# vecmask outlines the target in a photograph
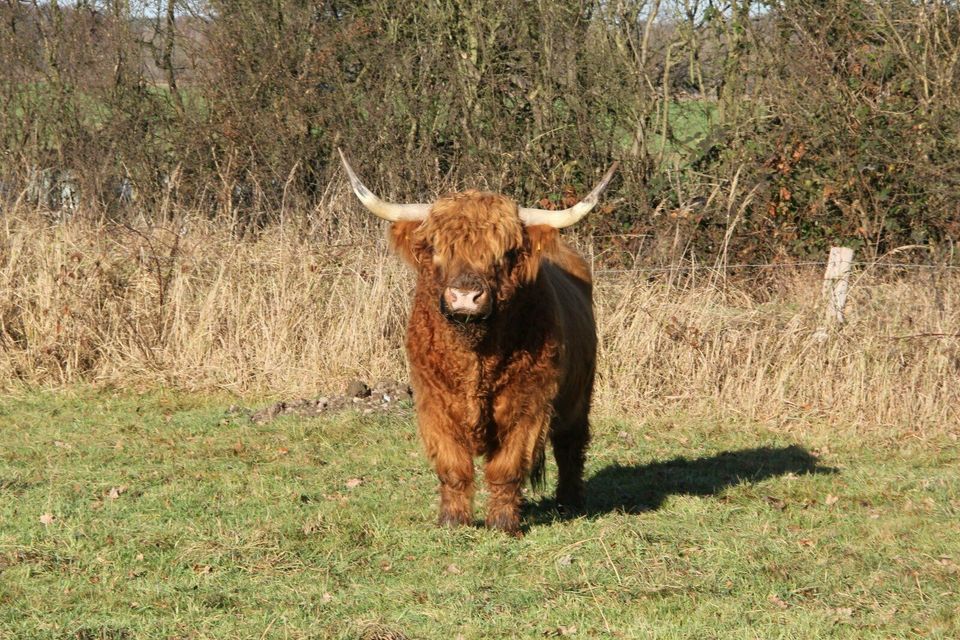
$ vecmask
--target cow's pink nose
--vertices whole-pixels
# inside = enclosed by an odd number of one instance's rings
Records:
[[[445,302],[450,312],[462,314],[475,314],[482,311],[487,299],[487,293],[483,290],[462,289],[453,287],[448,287],[445,291]]]

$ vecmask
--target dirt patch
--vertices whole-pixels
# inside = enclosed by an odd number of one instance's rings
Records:
[[[250,417],[252,422],[260,424],[268,422],[282,415],[294,415],[304,417],[312,417],[350,409],[359,411],[365,414],[399,410],[410,406],[412,399],[412,390],[407,383],[394,380],[382,380],[371,386],[360,380],[354,380],[348,384],[344,393],[340,395],[322,396],[315,399],[302,399],[287,401],[281,401],[252,413]],[[227,413],[240,411],[236,408],[232,407]]]

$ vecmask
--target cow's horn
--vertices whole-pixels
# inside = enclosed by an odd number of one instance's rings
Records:
[[[365,207],[372,213],[381,218],[392,222],[407,221],[422,221],[426,218],[430,210],[430,205],[421,203],[405,204],[396,204],[383,201],[364,186],[348,162],[342,150],[337,148],[343,165],[348,175],[353,191]]]
[[[519,212],[519,217],[526,226],[541,225],[546,225],[557,228],[562,228],[570,226],[578,222],[597,204],[599,197],[610,181],[618,166],[619,162],[614,162],[601,180],[588,195],[575,205],[567,209],[558,211],[520,207]]]

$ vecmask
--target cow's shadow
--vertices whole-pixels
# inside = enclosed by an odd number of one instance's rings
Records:
[[[799,445],[780,447],[762,447],[728,451],[705,457],[691,459],[678,457],[666,461],[627,466],[618,464],[609,465],[588,478],[585,488],[586,500],[585,511],[577,514],[564,514],[557,511],[556,503],[550,496],[526,503],[524,517],[527,525],[543,524],[571,516],[594,517],[612,512],[621,512],[634,514],[657,510],[670,495],[714,496],[729,487],[745,483],[754,483],[768,478],[790,474],[836,474],[836,469],[820,465],[815,456]]]

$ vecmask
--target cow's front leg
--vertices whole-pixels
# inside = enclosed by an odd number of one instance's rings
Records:
[[[440,505],[438,522],[442,526],[453,526],[471,524],[473,517],[474,468],[472,455],[454,436],[450,429],[443,428],[444,422],[425,420],[421,416],[420,431],[425,450],[435,469],[439,482]]]
[[[522,500],[521,492],[522,484],[529,475],[538,450],[542,448],[545,435],[546,425],[544,420],[533,419],[521,420],[512,423],[508,428],[504,422],[497,422],[500,438],[497,448],[488,454],[484,472],[489,494],[486,522],[487,527],[501,530],[516,535],[520,534],[520,508]],[[506,416],[513,412],[504,412]]]
[[[520,535],[520,519],[521,489],[523,478],[520,469],[505,471],[502,475],[499,471],[492,473],[488,471],[485,473],[489,494],[486,519],[485,523],[488,528],[501,530],[514,535]]]
[[[465,458],[458,455],[454,457],[438,457],[435,461],[435,467],[440,484],[440,510],[438,522],[441,526],[455,526],[471,524],[473,516],[474,474],[472,458],[468,453]]]

